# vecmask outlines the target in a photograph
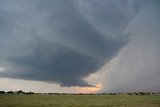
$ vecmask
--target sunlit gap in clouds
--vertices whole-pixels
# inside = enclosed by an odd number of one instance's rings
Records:
[[[92,93],[96,93],[101,90],[102,86],[101,84],[98,84],[93,87],[78,87],[80,86],[76,87],[75,86],[76,93],[89,93],[87,94]]]

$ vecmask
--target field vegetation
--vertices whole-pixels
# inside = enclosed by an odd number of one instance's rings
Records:
[[[83,93],[78,94],[52,93],[45,94],[35,93],[30,92],[24,93],[24,92],[20,90],[15,93],[5,93],[1,92],[0,97],[0,107],[160,107],[160,98],[159,94],[152,93],[148,94],[145,93],[145,94],[141,92],[141,94],[139,93],[130,93],[122,94],[112,93],[108,94],[104,93],[100,94],[81,94]]]

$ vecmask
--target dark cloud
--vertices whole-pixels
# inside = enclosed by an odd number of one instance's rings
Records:
[[[75,2],[75,1],[54,0],[54,1],[20,1],[11,2],[7,1],[2,1],[0,2],[2,10],[0,10],[1,14],[4,16],[0,18],[0,22],[4,22],[0,26],[2,34],[0,36],[1,40],[0,47],[0,60],[0,66],[6,69],[4,72],[0,72],[0,77],[6,77],[19,79],[34,80],[49,82],[54,82],[58,83],[62,86],[92,86],[82,79],[93,73],[100,69],[103,65],[111,60],[128,41],[128,36],[124,35],[124,31],[133,17],[134,17],[135,13],[129,13],[122,10],[129,8],[133,10],[130,11],[137,11],[137,8],[131,5],[131,4],[135,5],[135,3],[123,3],[107,1],[102,1],[99,6],[95,1],[85,2],[91,6],[86,7],[84,1]],[[107,4],[103,8],[99,8],[102,4]],[[124,4],[127,5],[126,8],[122,8]],[[95,4],[98,8],[92,8]],[[111,10],[107,10],[107,13],[105,9],[111,8]],[[86,8],[89,11],[85,12]],[[127,16],[131,14],[130,18]],[[95,21],[94,24],[91,20]],[[103,32],[105,27],[106,31]],[[111,6],[117,6],[114,8]],[[115,33],[109,33],[111,32],[117,32]],[[9,19],[12,17],[12,20]],[[114,14],[110,13],[114,12]]]

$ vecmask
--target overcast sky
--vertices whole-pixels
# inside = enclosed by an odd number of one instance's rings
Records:
[[[40,0],[0,0],[0,79],[0,90],[17,90],[21,89],[26,91],[45,92],[116,92],[149,91],[160,91],[160,65],[160,29],[160,2],[156,0],[149,1],[145,0],[69,0],[50,0],[46,1]]]

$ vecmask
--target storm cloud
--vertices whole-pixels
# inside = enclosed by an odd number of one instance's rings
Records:
[[[60,84],[62,86],[94,86],[89,84],[83,79],[93,73],[99,70],[104,64],[108,63],[111,59],[117,55],[121,48],[127,44],[129,36],[129,34],[125,34],[125,30],[126,28],[139,10],[144,1],[140,1],[136,0],[132,1],[100,0],[101,1],[93,0],[81,0],[77,1],[67,0],[50,0],[46,1],[38,0],[13,0],[15,1],[7,0],[0,0],[0,24],[0,67],[4,69],[4,70],[0,72],[0,77],[14,78],[18,79],[33,80],[43,81],[52,83],[52,82]]]

